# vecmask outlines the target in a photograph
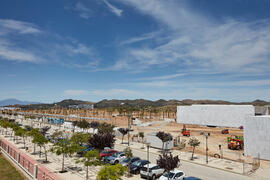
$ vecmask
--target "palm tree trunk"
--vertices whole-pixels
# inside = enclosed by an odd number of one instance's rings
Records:
[[[34,142],[34,155],[36,152],[36,144]]]
[[[193,148],[191,160],[193,160],[194,150],[195,152],[195,145]]]
[[[25,150],[25,137],[23,137],[24,147]]]
[[[47,162],[47,153],[46,146],[44,144],[44,148],[45,158],[45,162]]]
[[[90,179],[89,178],[88,173],[88,166],[86,166],[87,170],[86,171],[86,180]]]
[[[63,153],[62,162],[62,172],[64,172],[64,159],[65,153]]]
[[[41,146],[38,147],[40,147],[39,158],[41,158]]]

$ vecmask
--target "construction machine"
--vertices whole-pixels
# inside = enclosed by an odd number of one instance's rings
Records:
[[[190,130],[188,130],[186,129],[186,125],[184,123],[182,131],[182,135],[185,136],[189,137],[190,135]]]
[[[243,136],[235,136],[233,137],[228,137],[227,142],[228,140],[228,148],[232,150],[242,150],[244,146]]]

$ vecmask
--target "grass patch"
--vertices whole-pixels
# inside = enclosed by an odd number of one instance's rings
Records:
[[[1,153],[0,156],[0,179],[3,180],[23,180],[27,179],[23,177],[23,174],[22,176],[15,167],[13,167],[9,161],[5,159]]]

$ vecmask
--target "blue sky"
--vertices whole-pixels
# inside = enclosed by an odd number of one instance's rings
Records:
[[[13,98],[42,102],[54,102],[69,98],[96,101],[104,99],[132,99],[143,98],[152,100],[163,99],[207,99],[237,101],[248,101],[259,99],[270,100],[270,0],[229,0],[223,1],[209,0],[47,0],[0,0],[0,75],[1,79],[0,94],[0,99]]]

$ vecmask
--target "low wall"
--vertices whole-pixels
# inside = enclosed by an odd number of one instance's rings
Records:
[[[14,164],[18,166],[23,173],[28,175],[31,179],[44,180],[62,180],[52,172],[35,160],[29,156],[27,155],[16,147],[3,138],[0,137],[0,148],[3,153],[10,159],[11,159]]]
[[[169,150],[173,148],[173,141],[168,141],[164,143],[164,146],[163,143],[156,135],[156,133],[148,133],[146,136],[146,142],[149,143],[150,143],[150,147],[161,149],[163,148],[167,150]],[[163,146],[165,147],[162,147]]]
[[[253,116],[247,118],[244,127],[244,151],[245,155],[249,155],[255,158],[259,157],[261,159],[270,160],[270,116]]]
[[[177,109],[177,122],[180,123],[187,124],[208,125],[214,126],[233,127],[237,127],[237,128],[244,125],[244,122],[247,116],[254,116],[255,114],[255,110],[254,106],[250,105],[193,105],[191,106],[178,106]]]

